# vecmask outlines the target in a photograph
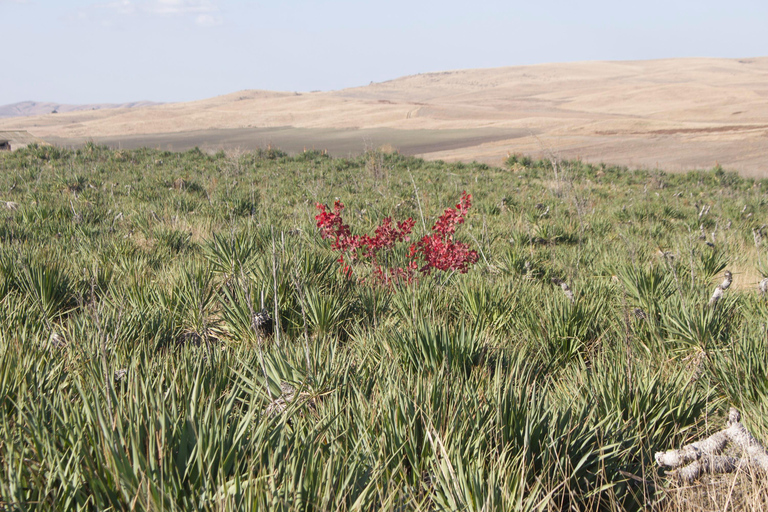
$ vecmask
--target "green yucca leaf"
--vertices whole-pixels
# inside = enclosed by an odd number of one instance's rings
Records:
[[[69,277],[58,267],[54,265],[39,264],[23,261],[18,278],[20,287],[33,303],[33,307],[39,308],[47,319],[51,320],[58,316],[62,316],[68,314],[74,306],[74,298]]]
[[[472,326],[463,324],[455,328],[431,324],[426,320],[420,320],[410,328],[400,328],[391,333],[387,337],[388,344],[406,366],[415,369],[435,372],[445,369],[463,372],[469,371],[471,367],[481,362],[486,350],[486,346],[479,324]]]
[[[228,279],[238,276],[249,269],[251,263],[261,249],[261,241],[248,231],[243,231],[229,236],[216,234],[203,246],[203,253],[214,271],[224,275]]]

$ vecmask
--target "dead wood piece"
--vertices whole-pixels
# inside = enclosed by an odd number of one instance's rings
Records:
[[[290,402],[292,402],[295,396],[295,388],[291,385],[285,382],[281,382],[281,395],[270,403],[265,410],[265,414],[269,416],[281,413],[285,410]]]
[[[722,298],[724,291],[728,289],[732,282],[732,275],[730,271],[726,270],[724,275],[724,279],[722,283],[717,286],[709,302],[709,306],[711,307],[715,306],[718,301]]]
[[[574,295],[572,291],[566,282],[554,276],[551,280],[553,284],[560,286],[567,298],[573,303],[575,299],[574,300]]]
[[[260,312],[255,314],[253,318],[253,326],[257,333],[265,337],[273,335],[273,329],[274,323],[272,318],[266,308],[262,308]]]
[[[761,443],[753,436],[740,421],[741,416],[738,410],[731,408],[726,428],[703,440],[684,446],[681,449],[655,453],[655,459],[659,466],[672,468],[681,482],[690,484],[704,474],[715,474],[732,472],[738,469],[753,469],[768,472],[768,453]],[[720,455],[729,443],[741,451],[741,458]]]
[[[49,338],[50,346],[55,349],[62,349],[66,348],[67,344],[67,340],[60,334],[53,330]]]
[[[728,438],[725,431],[721,431],[704,440],[692,443],[678,450],[672,450],[665,452],[660,452],[656,453],[655,458],[658,464],[662,466],[673,467],[678,467],[698,460],[706,454],[720,453],[728,443]]]
[[[310,409],[314,409],[315,404],[311,394],[307,392],[300,392],[297,397],[296,390],[291,384],[283,381],[280,386],[281,388],[281,395],[277,398],[271,401],[264,411],[265,415],[270,416],[279,414],[285,411],[292,402],[297,398],[300,402],[301,403],[306,402]]]
[[[755,247],[759,248],[761,245],[763,237],[762,231],[755,228],[752,228],[753,239],[754,241]]]
[[[176,344],[180,346],[185,345],[191,345],[196,347],[200,346],[203,342],[203,337],[196,332],[192,331],[183,332],[176,340]]]
[[[730,286],[732,282],[732,275],[730,271],[726,270],[724,275],[724,279],[722,283],[718,286],[723,290],[727,290]]]
[[[715,474],[730,473],[736,470],[742,464],[742,460],[732,457],[716,455],[709,457],[703,458],[688,465],[678,470],[677,475],[680,481],[690,484],[705,474]]]

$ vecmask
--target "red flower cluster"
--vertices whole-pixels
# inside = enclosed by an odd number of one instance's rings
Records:
[[[378,255],[380,251],[392,249],[397,242],[407,242],[416,222],[411,218],[395,224],[390,217],[385,218],[380,226],[376,228],[374,237],[352,235],[349,226],[343,222],[341,213],[345,206],[337,199],[331,212],[326,205],[316,204],[320,213],[315,217],[323,239],[333,239],[332,249],[341,253],[339,261],[343,265],[343,272],[350,277],[352,270],[345,262],[345,254],[350,262],[361,256],[370,260],[377,280],[386,283],[403,281],[408,282],[413,280],[417,271],[428,274],[434,269],[445,271],[451,270],[466,273],[478,260],[477,252],[470,249],[468,245],[454,240],[454,236],[457,226],[463,223],[471,205],[471,195],[464,192],[459,203],[453,208],[448,208],[433,226],[431,235],[426,235],[418,242],[409,246],[407,255],[409,262],[405,268],[399,267],[386,269],[380,265]],[[417,260],[421,258],[425,262],[420,268]]]

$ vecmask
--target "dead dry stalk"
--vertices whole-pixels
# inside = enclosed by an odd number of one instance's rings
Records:
[[[272,264],[273,276],[274,310],[275,336],[275,342],[278,347],[280,347],[280,337],[281,327],[279,315],[278,298],[277,268],[278,265],[274,234],[274,226],[271,229],[272,252],[273,266]]]
[[[709,302],[709,306],[712,307],[716,306],[717,302],[722,298],[724,291],[728,289],[732,282],[732,275],[730,271],[726,270],[724,275],[724,279],[722,283],[717,286]]]
[[[271,402],[273,399],[269,384],[263,352],[263,341],[262,329],[257,323],[257,315],[254,309],[251,296],[250,289],[248,285],[243,271],[241,269],[241,278],[246,300],[249,311],[251,322],[251,326],[257,337],[258,352],[263,374],[265,387],[270,400]]]

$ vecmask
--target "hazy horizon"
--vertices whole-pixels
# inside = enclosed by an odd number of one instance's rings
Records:
[[[336,89],[316,89],[312,90],[292,89],[270,89],[256,88],[228,90],[209,96],[184,100],[155,101],[147,98],[140,98],[131,100],[108,102],[65,102],[54,99],[43,99],[33,98],[0,104],[0,106],[6,106],[26,103],[47,104],[57,104],[65,106],[117,105],[140,104],[144,103],[161,105],[171,103],[177,103],[202,100],[248,90],[261,90],[273,92],[297,92],[304,93],[320,91],[328,92],[364,86],[373,83],[382,83],[410,76],[425,75],[432,73],[449,72],[467,70],[477,70],[524,66],[542,66],[562,64],[574,64],[594,62],[633,62],[656,61],[679,59],[708,59],[712,57],[699,56],[701,57],[678,57],[643,59],[577,61],[545,62],[504,66],[492,66],[481,68],[456,68],[426,71],[396,76],[379,81],[372,81],[365,84],[356,84],[340,87]],[[750,59],[768,57],[767,55],[746,55],[733,58]]]
[[[755,1],[737,0],[726,5],[714,1],[648,2],[641,5],[622,5],[594,0],[577,5],[558,0],[530,4],[526,2],[439,3],[394,1],[387,4],[361,4],[347,0],[321,2],[308,0],[286,2],[279,4],[233,0],[123,0],[96,2],[89,0],[0,0],[0,43],[11,49],[4,63],[5,80],[0,81],[0,104],[33,101],[72,104],[144,101],[173,102],[201,99],[245,89],[292,91],[333,90],[393,79],[401,76],[447,70],[595,60],[640,60],[688,57],[754,57],[768,54],[768,35],[762,28],[768,16],[768,4]]]

